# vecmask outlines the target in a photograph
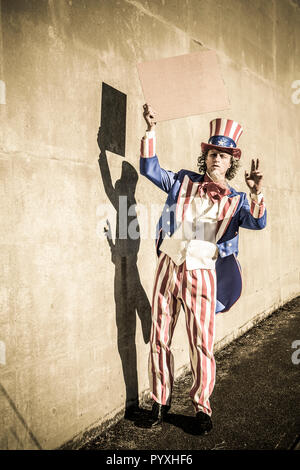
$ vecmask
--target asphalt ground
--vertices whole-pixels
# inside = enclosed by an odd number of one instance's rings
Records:
[[[128,419],[122,419],[96,437],[84,444],[79,450],[112,450],[116,451],[135,450],[191,450],[300,450],[300,296],[282,307],[215,355],[217,368],[215,388],[211,397],[213,428],[211,432],[205,435],[199,434],[195,426],[194,411],[189,396],[191,384],[191,373],[187,372],[175,381],[171,409],[164,425],[150,429],[150,413],[152,402],[146,401],[140,404],[140,408]]]

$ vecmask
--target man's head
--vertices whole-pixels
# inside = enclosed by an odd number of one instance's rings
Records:
[[[231,155],[231,154],[217,148],[212,148],[203,152],[198,158],[198,162],[199,172],[203,173],[207,172],[214,180],[225,180],[225,178],[229,180],[235,176],[237,171],[239,167],[239,160]]]
[[[216,118],[210,122],[210,136],[207,143],[202,141],[201,146],[202,154],[198,159],[199,172],[202,173],[208,172],[212,176],[214,180],[224,181],[226,177],[228,180],[232,179],[235,175],[239,166],[239,160],[241,156],[241,151],[237,146],[237,142],[243,131],[242,126],[236,121],[224,118]]]

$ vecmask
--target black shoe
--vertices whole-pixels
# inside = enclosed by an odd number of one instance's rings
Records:
[[[213,428],[211,417],[207,414],[201,411],[198,411],[196,415],[196,423],[198,431],[205,434],[212,430],[212,426]]]
[[[165,418],[168,411],[169,411],[170,407],[169,405],[162,405],[156,402],[155,401],[152,407],[152,419],[154,420],[151,425],[151,427],[156,426],[162,424]]]

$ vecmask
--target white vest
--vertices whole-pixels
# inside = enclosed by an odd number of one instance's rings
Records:
[[[188,206],[182,222],[170,238],[167,234],[159,249],[166,254],[173,260],[176,265],[181,265],[185,260],[187,270],[191,270],[200,268],[207,269],[215,269],[215,263],[218,256],[218,249],[216,243],[216,233],[219,209],[219,202],[213,203],[206,193],[202,198],[199,194],[196,194],[192,201]]]

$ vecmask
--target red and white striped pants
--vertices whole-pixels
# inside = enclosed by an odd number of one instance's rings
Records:
[[[213,390],[215,381],[215,363],[213,352],[215,325],[216,279],[215,270],[207,269],[186,270],[185,262],[178,267],[167,254],[161,253],[157,265],[154,286],[152,305],[152,326],[150,340],[149,371],[149,379],[152,398],[160,404],[170,405],[174,375],[174,359],[170,348],[181,305],[184,307],[189,345],[190,362],[193,380],[190,396],[196,411],[202,411],[210,415],[212,412],[210,407],[209,398]]]

